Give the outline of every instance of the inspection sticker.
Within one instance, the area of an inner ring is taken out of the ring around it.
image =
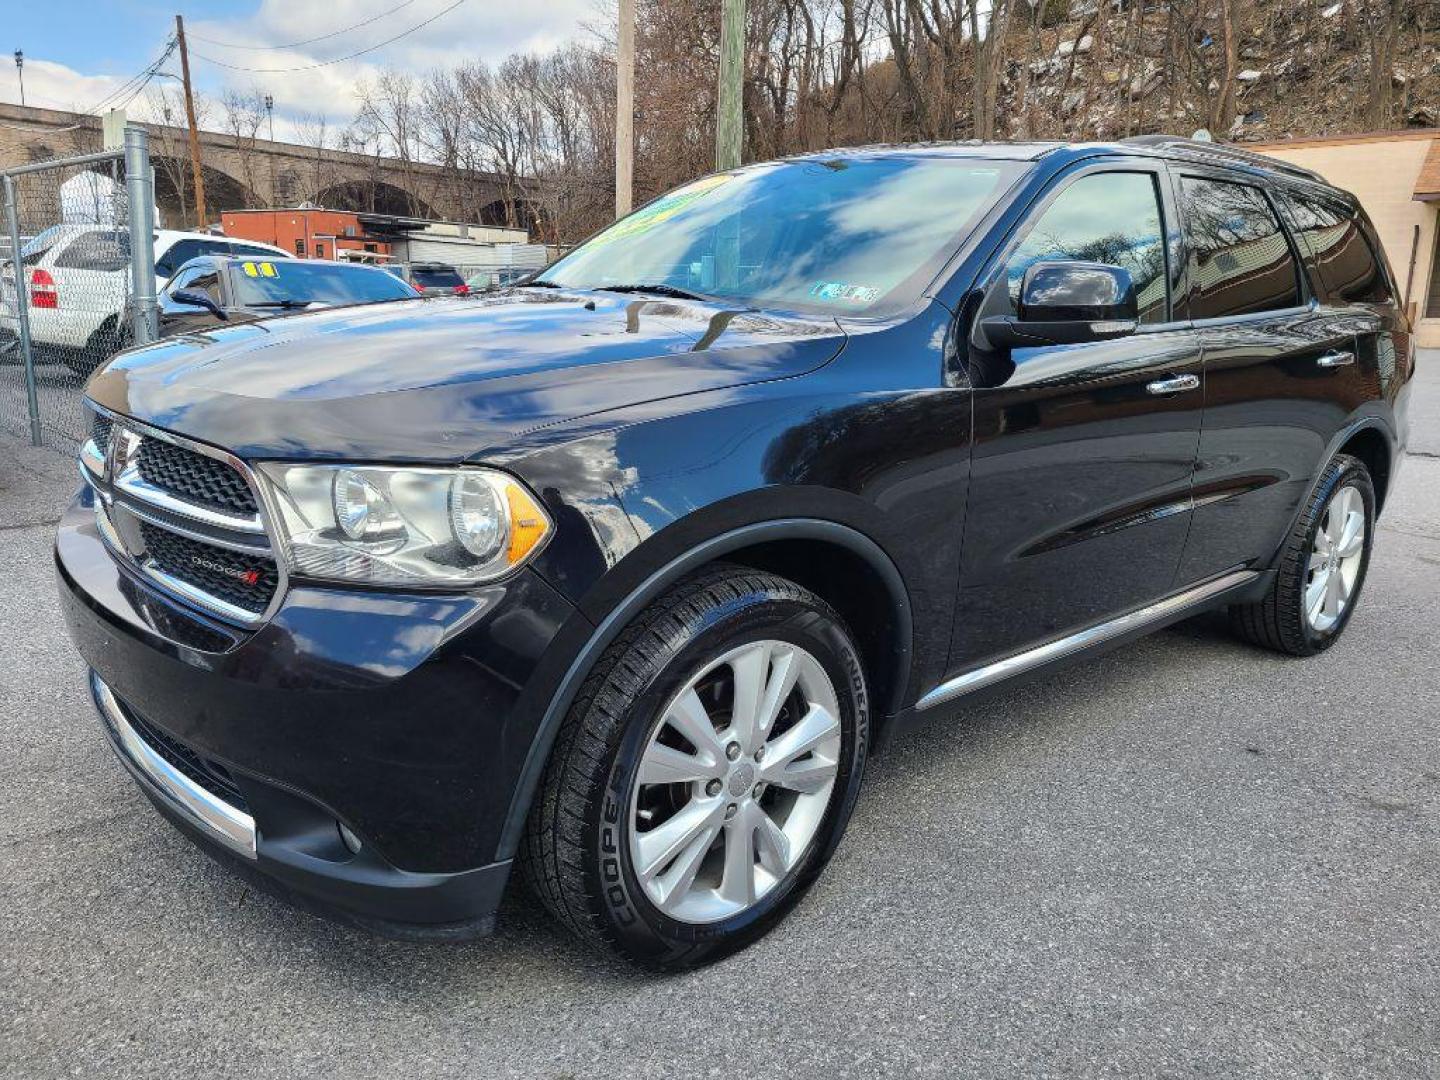
[[[818,282],[809,290],[809,294],[817,299],[829,302],[838,302],[858,304],[871,303],[879,297],[880,293],[878,288],[841,282]]]
[[[273,263],[269,262],[256,263],[251,261],[247,261],[242,264],[242,268],[245,275],[253,278],[258,277],[272,278],[278,276],[278,272]]]

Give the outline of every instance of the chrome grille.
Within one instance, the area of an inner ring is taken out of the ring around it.
[[[278,571],[274,560],[218,547],[172,531],[142,519],[139,526],[147,555],[166,574],[227,603],[258,615],[267,609],[278,585]]]
[[[149,438],[142,441],[138,458],[138,468],[141,476],[150,483],[180,498],[224,512],[254,516],[258,509],[253,495],[244,478],[226,463],[174,444]]]
[[[113,422],[106,416],[97,413],[92,416],[90,438],[102,454],[108,446]]]
[[[262,519],[246,465],[223,451],[96,409],[91,425],[91,439],[82,450],[82,473],[96,493],[97,526],[114,556],[181,601],[236,624],[251,625],[260,622],[280,599],[286,578]]]

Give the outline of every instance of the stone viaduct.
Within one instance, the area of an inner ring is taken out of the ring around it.
[[[208,219],[218,221],[220,210],[295,205],[305,202],[328,208],[464,221],[495,225],[530,225],[532,181],[511,182],[499,174],[444,168],[430,164],[201,130],[200,140]],[[100,150],[102,124],[98,116],[0,103],[0,171],[34,162]],[[190,162],[185,128],[147,123],[156,182],[157,202],[165,227],[191,228],[195,226]]]

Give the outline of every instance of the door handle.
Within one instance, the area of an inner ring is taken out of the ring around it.
[[[1355,363],[1355,354],[1350,351],[1332,351],[1317,358],[1316,362],[1319,367],[1326,368],[1333,368],[1348,365]]]
[[[1197,389],[1201,386],[1199,376],[1191,374],[1182,374],[1149,382],[1146,386],[1146,391],[1153,395],[1163,395],[1179,393]]]

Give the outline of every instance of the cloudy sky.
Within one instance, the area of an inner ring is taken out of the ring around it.
[[[583,36],[605,19],[610,0],[443,0],[169,0],[50,0],[46,2],[3,1],[6,11],[0,36],[0,102],[19,102],[19,87],[9,53],[23,48],[26,103],[85,112],[157,59],[173,31],[176,10],[185,17],[194,80],[199,90],[218,99],[226,89],[257,90],[274,95],[276,138],[287,138],[295,119],[306,113],[324,113],[341,124],[354,117],[356,83],[390,65],[418,73],[470,59],[495,61],[514,51],[546,49]],[[144,114],[148,91],[130,106],[133,115]],[[163,70],[179,73],[178,55]],[[379,46],[354,60],[340,59]],[[173,79],[150,84],[179,87]]]

